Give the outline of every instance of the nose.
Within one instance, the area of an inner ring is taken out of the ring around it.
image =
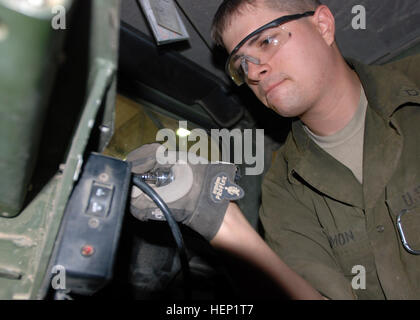
[[[262,80],[269,72],[270,70],[270,66],[266,63],[259,64],[251,62],[252,61],[247,61],[248,67],[248,73],[247,77],[249,82],[258,82]]]

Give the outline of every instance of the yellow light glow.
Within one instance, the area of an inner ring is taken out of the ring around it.
[[[176,132],[176,134],[180,137],[186,137],[190,135],[191,133],[192,132],[184,128],[179,128]]]

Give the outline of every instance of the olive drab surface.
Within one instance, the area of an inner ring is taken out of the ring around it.
[[[368,101],[365,127],[363,169],[363,184],[359,183],[350,170],[317,146],[305,133],[300,121],[294,121],[292,131],[285,144],[279,151],[263,184],[263,196],[260,216],[264,226],[268,243],[287,263],[310,282],[325,296],[334,299],[420,299],[420,256],[411,253],[404,247],[397,226],[397,218],[402,211],[410,210],[410,218],[403,222],[403,229],[411,246],[419,250],[420,214],[419,187],[420,183],[419,146],[420,136],[418,126],[420,119],[420,56],[416,55],[382,66],[366,66],[355,62],[351,63],[361,79]],[[366,272],[365,289],[352,288],[353,271],[356,266],[362,266]]]

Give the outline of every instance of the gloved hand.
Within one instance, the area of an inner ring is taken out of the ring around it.
[[[171,210],[175,220],[193,229],[209,241],[214,238],[223,221],[229,201],[239,199],[244,196],[244,191],[234,183],[236,168],[235,164],[227,163],[191,164],[180,159],[187,159],[185,152],[168,151],[169,156],[178,156],[178,161],[173,165],[162,165],[158,163],[156,156],[160,143],[145,145],[133,151],[128,155],[126,160],[132,163],[132,173],[141,174],[157,170],[168,169],[172,172],[173,180],[169,184],[158,187],[151,185]],[[164,215],[154,202],[137,187],[133,186],[131,197],[130,212],[140,220],[165,220]]]

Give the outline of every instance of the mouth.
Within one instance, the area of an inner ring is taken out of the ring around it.
[[[271,91],[283,83],[286,79],[285,77],[283,80],[282,78],[282,80],[275,83],[271,85],[266,89],[263,89],[264,92],[266,97],[267,96],[268,96]]]

